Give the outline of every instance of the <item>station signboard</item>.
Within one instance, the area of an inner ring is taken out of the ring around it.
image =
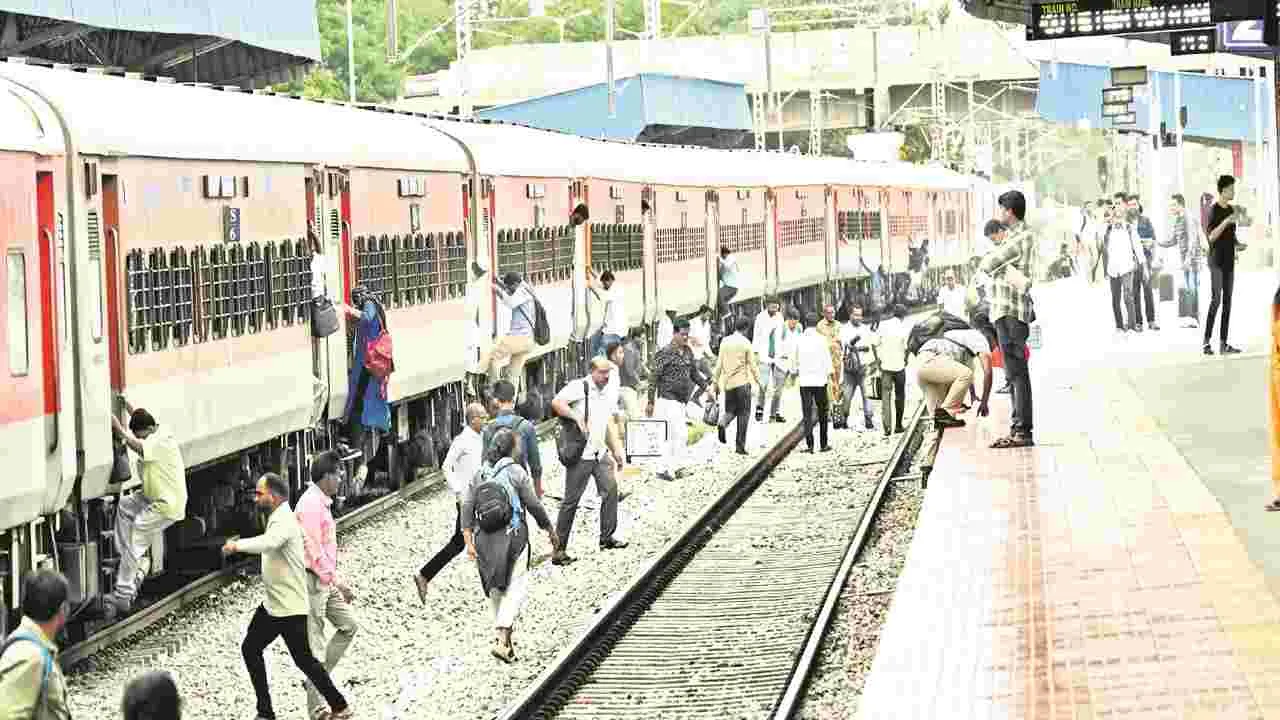
[[[1216,51],[1216,31],[1213,27],[1195,30],[1177,31],[1170,33],[1170,52],[1172,56],[1212,53]]]
[[[1027,28],[1028,40],[1042,40],[1076,37],[1129,34],[1203,28],[1212,24],[1211,6],[1207,0],[1063,0],[1055,2],[1036,3],[1032,5],[1032,25]]]

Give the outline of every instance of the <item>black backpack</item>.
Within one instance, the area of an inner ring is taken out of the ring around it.
[[[518,525],[519,496],[507,478],[507,469],[515,463],[509,458],[505,458],[496,465],[480,469],[484,480],[475,488],[473,505],[475,518],[480,529],[485,532],[492,533],[507,529],[516,529]]]
[[[970,324],[960,318],[945,312],[939,312],[934,316],[927,318],[914,326],[910,332],[907,345],[908,354],[917,354],[919,350],[927,340],[943,336],[947,331],[971,329]],[[936,333],[930,334],[927,329],[933,317],[941,318],[942,322]]]
[[[558,459],[565,468],[577,465],[582,459],[588,439],[576,422],[569,418],[559,417],[559,432],[556,439]],[[589,403],[590,391],[585,377],[582,382],[584,390],[584,421],[589,423],[590,415],[590,407]]]
[[[864,368],[861,356],[856,347],[861,336],[855,336],[852,341],[846,344],[844,348],[843,359],[843,366],[844,372],[848,375],[854,376],[862,373]]]

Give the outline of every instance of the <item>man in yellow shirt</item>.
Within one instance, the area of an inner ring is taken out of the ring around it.
[[[762,382],[752,343],[745,335],[752,327],[752,320],[744,316],[737,319],[735,332],[721,342],[718,360],[713,380],[712,403],[716,392],[723,390],[725,394],[724,413],[736,420],[736,453],[747,455],[745,446],[750,412],[752,386],[760,387]],[[720,443],[726,443],[725,429],[731,420],[725,418],[719,423],[718,434]]]
[[[21,602],[23,617],[19,626],[0,646],[0,699],[0,720],[71,720],[66,703],[66,683],[56,659],[58,649],[54,639],[65,623],[67,614],[68,583],[62,575],[52,570],[43,569],[25,577]]]
[[[843,367],[843,353],[839,338],[841,324],[835,320],[835,308],[833,304],[828,303],[823,306],[823,318],[818,322],[816,327],[817,333],[826,338],[830,349],[832,367],[838,369]],[[833,382],[828,384],[828,392],[829,404],[837,406],[842,402],[840,383]]]
[[[131,409],[126,402],[125,409],[131,414],[127,429],[114,414],[112,418],[114,431],[129,448],[138,455],[138,470],[141,482],[141,489],[119,499],[115,524],[115,545],[119,558],[114,591],[104,596],[104,609],[109,620],[129,611],[145,576],[141,564],[142,558],[155,541],[171,525],[184,519],[187,500],[185,468],[177,441],[167,429],[161,429],[155,419],[144,409]]]

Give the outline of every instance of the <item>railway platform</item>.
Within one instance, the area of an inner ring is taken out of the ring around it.
[[[989,419],[967,418],[967,427],[944,432],[916,532],[858,707],[861,720],[908,718],[1058,719],[1103,718],[1280,718],[1280,514],[1263,511],[1271,492],[1267,435],[1267,356],[1274,274],[1256,273],[1238,278],[1231,339],[1245,353],[1230,357],[1200,355],[1200,330],[1179,328],[1171,303],[1161,309],[1162,331],[1120,336],[1112,330],[1107,290],[1070,279],[1044,288],[1037,300],[1044,340],[1032,357],[1037,447],[1018,450],[991,451],[988,444],[1008,429],[1009,396],[996,396]]]

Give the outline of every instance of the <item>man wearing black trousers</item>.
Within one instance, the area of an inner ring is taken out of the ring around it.
[[[1150,330],[1158,332],[1159,328],[1152,286],[1152,256],[1155,238],[1154,229],[1150,219],[1145,216],[1137,195],[1130,194],[1127,198],[1127,215],[1135,230],[1140,248],[1136,270],[1133,276],[1135,320],[1140,329],[1144,321],[1143,309],[1145,304],[1145,322]]]
[[[798,383],[800,388],[807,447],[808,452],[814,452],[813,427],[816,419],[819,425],[819,435],[822,453],[832,450],[829,444],[829,408],[828,384],[839,382],[832,364],[829,340],[817,332],[818,315],[811,312],[805,315],[804,321],[805,329],[797,344],[798,366]]]
[[[481,432],[488,417],[484,406],[478,403],[471,403],[465,410],[466,425],[451,443],[441,468],[445,472],[448,488],[454,496],[456,512],[454,533],[450,539],[413,577],[421,601],[425,606],[429,583],[436,575],[466,548],[461,529],[461,505],[473,479],[482,466],[484,447]]]
[[[746,441],[751,405],[753,385],[757,387],[763,385],[751,340],[747,340],[746,333],[752,329],[753,321],[744,315],[736,319],[735,332],[721,342],[709,403],[715,401],[715,393],[724,391],[724,410],[733,420],[718,423],[718,439],[723,445],[726,441],[726,429],[729,422],[736,421],[735,445],[737,454],[747,455]]]
[[[1236,234],[1236,213],[1230,202],[1234,199],[1235,179],[1229,175],[1221,175],[1217,183],[1219,197],[1211,209],[1208,223],[1209,257],[1209,266],[1211,277],[1211,300],[1206,319],[1203,340],[1203,353],[1212,356],[1211,338],[1218,310],[1221,306],[1220,350],[1221,354],[1233,354],[1241,352],[1228,343],[1229,326],[1234,284],[1234,268],[1237,239]]]

